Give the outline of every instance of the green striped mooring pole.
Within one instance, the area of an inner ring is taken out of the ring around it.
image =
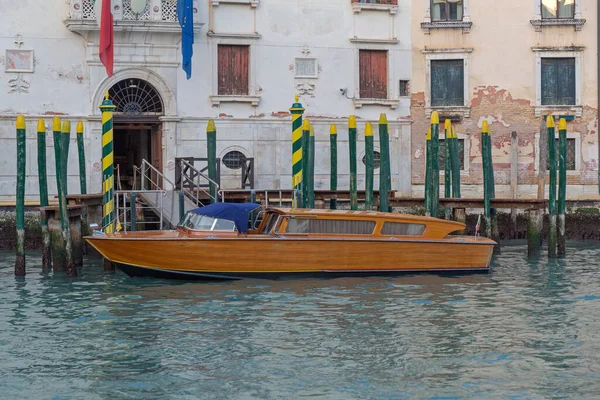
[[[426,153],[425,174],[424,195],[425,205],[424,203],[425,208],[426,216],[431,216],[430,209],[431,211],[431,207],[430,203],[432,198],[431,188],[432,188],[431,176],[432,178],[432,168],[431,157],[432,153],[431,136],[431,124],[428,128],[426,136]]]
[[[330,127],[330,190],[334,191],[337,190],[337,129],[335,124],[331,124]],[[330,199],[330,209],[337,209],[337,199]]]
[[[216,139],[216,127],[214,122],[211,118],[208,123],[207,128],[207,138],[208,172],[209,179],[214,182],[218,181],[217,180]],[[216,203],[218,194],[216,186],[211,182],[209,182],[211,203]]]
[[[40,119],[37,126],[37,140],[38,162],[38,167],[40,202],[40,207],[43,208],[48,206],[48,195],[47,172],[46,147],[46,129],[44,120]],[[42,269],[45,270],[50,269],[52,264],[50,235],[48,228],[48,221],[45,217],[41,219],[41,227],[43,247],[42,258]]]
[[[365,129],[365,168],[366,166],[365,174],[366,172],[365,181],[365,210],[372,210],[373,206],[373,197],[374,175],[374,140],[371,122],[366,122]]]
[[[307,167],[308,177],[307,181],[308,185],[308,203],[307,208],[314,209],[315,205],[315,194],[314,190],[315,182],[315,139],[314,126],[311,125],[309,130],[308,153]]]
[[[557,238],[558,254],[563,256],[566,252],[566,222],[565,218],[566,210],[566,166],[567,144],[567,124],[565,118],[561,118],[559,122],[559,153],[558,157],[559,163],[558,190],[558,233]]]
[[[379,120],[379,129],[380,151],[380,189],[379,193],[380,201],[380,212],[390,212],[388,197],[391,189],[391,174],[390,161],[389,138],[389,130],[387,117],[385,113],[381,113]]]
[[[84,140],[83,136],[84,132],[84,127],[83,122],[79,121],[76,127],[76,133],[78,149],[79,168],[80,182],[80,190],[81,194],[87,194],[86,172],[85,157]]]
[[[491,210],[490,206],[491,204],[490,198],[491,192],[490,181],[490,162],[488,148],[490,142],[489,139],[489,124],[485,119],[482,123],[481,134],[481,149],[483,169],[484,195],[484,218],[486,226],[486,237],[491,238],[492,233],[491,222]]]
[[[17,241],[16,245],[15,276],[26,276],[25,259],[25,219],[24,212],[25,190],[26,158],[26,125],[24,116],[18,115],[16,122],[17,150],[17,175],[16,206],[16,225]]]
[[[432,187],[431,191],[432,197],[430,201],[431,205],[430,216],[437,218],[439,217],[439,180],[440,176],[439,169],[439,118],[438,113],[434,111],[431,117],[431,131],[432,135],[431,139],[432,157],[431,155],[432,171]]]
[[[302,189],[302,141],[302,116],[305,110],[299,102],[299,96],[296,94],[295,102],[290,109],[292,116],[292,189],[294,190],[292,203],[292,207],[301,207],[302,205],[301,193]]]
[[[310,172],[308,168],[309,156],[309,140],[311,125],[309,119],[304,119],[302,126],[302,204],[301,208],[308,208],[309,198],[308,200],[309,184],[309,176]]]
[[[356,117],[353,115],[349,117],[348,128],[349,126],[349,153],[350,161],[349,159],[350,171],[350,200],[351,210],[358,210],[357,185],[357,163],[356,156],[357,146],[356,139],[357,132],[356,121]]]
[[[113,112],[115,107],[106,92],[105,99],[99,107],[102,113],[102,159],[103,181],[104,207],[104,232],[110,234],[115,232],[114,213],[114,168],[113,164],[114,160],[113,149]]]
[[[548,115],[546,120],[547,124],[548,152],[549,176],[549,199],[548,206],[549,218],[548,241],[548,256],[554,259],[557,255],[557,224],[556,201],[557,172],[556,157],[555,124],[553,115]]]

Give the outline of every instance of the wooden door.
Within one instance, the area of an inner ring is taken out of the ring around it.
[[[153,167],[162,172],[162,126],[160,124],[152,126],[151,131],[151,163]],[[153,189],[163,189],[163,184],[162,179],[157,173],[153,171],[152,174]]]

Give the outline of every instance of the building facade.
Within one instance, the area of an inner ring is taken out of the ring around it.
[[[99,31],[94,12],[93,0],[52,0],[32,7],[12,2],[2,17],[6,32],[0,43],[5,52],[5,66],[0,73],[0,139],[6,152],[0,165],[0,199],[10,202],[14,198],[16,174],[14,119],[18,113],[27,117],[27,199],[35,203],[38,193],[36,130],[37,118],[44,118],[50,132],[54,116],[84,123],[89,192],[101,192],[101,127],[99,106],[107,91],[115,103],[115,158],[124,186],[131,182],[133,167],[145,159],[174,181],[178,157],[206,157],[206,127],[209,119],[216,119],[218,156],[221,160],[221,187],[240,189],[243,159],[254,159],[254,187],[259,188],[291,188],[291,118],[289,110],[297,93],[306,111],[304,116],[314,123],[316,139],[316,189],[329,189],[329,125],[336,122],[339,133],[339,188],[347,188],[349,180],[347,117],[353,114],[359,119],[359,159],[363,159],[363,123],[378,120],[381,113],[386,113],[390,124],[393,188],[410,195],[410,97],[407,89],[411,74],[411,4],[407,0],[395,5],[335,0],[324,2],[312,0],[195,0],[195,39],[192,78],[187,80],[181,66],[181,30],[177,22],[176,0],[148,0],[144,11],[135,15],[130,0],[112,0],[115,37],[115,73],[109,78],[98,56]],[[68,174],[69,193],[78,193],[78,162],[73,131]],[[50,194],[56,193],[52,141],[47,142]],[[364,166],[359,160],[359,175],[364,175]]]
[[[524,198],[537,196],[540,149],[540,134],[545,135],[545,115],[565,116],[568,120],[567,193],[569,198],[590,198],[598,195],[598,54],[597,0],[506,0],[500,1],[442,0],[426,0],[414,3],[412,18],[413,68],[411,89],[412,145],[412,181],[415,194],[423,193],[425,136],[431,111],[438,111],[442,121],[449,117],[455,125],[461,143],[463,195],[480,197],[482,193],[481,126],[484,120],[489,121],[492,138],[497,198],[512,198],[511,183],[518,183],[517,195]],[[518,172],[511,181],[511,153],[517,150]],[[517,134],[518,148],[511,149],[511,134]]]

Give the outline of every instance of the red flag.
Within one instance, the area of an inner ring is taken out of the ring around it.
[[[113,18],[111,10],[111,0],[103,0],[101,6],[100,36],[99,51],[99,56],[101,61],[105,67],[109,77],[113,75],[114,55],[114,49],[113,47],[114,41],[113,22]]]

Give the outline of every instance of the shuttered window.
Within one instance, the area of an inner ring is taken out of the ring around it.
[[[575,90],[576,83],[575,76],[575,58],[541,58],[541,97],[542,105],[576,105]]]
[[[245,45],[218,45],[218,95],[248,95],[249,91],[249,46]]]
[[[359,50],[360,99],[387,99],[387,51],[383,50]]]
[[[464,62],[461,58],[456,60],[431,60],[431,107],[456,106],[464,106]]]
[[[438,156],[438,164],[440,168],[444,168],[446,156],[446,144],[445,139],[439,139]],[[464,145],[465,139],[458,139],[459,151],[459,157],[458,155],[460,166],[459,170],[464,170]]]

